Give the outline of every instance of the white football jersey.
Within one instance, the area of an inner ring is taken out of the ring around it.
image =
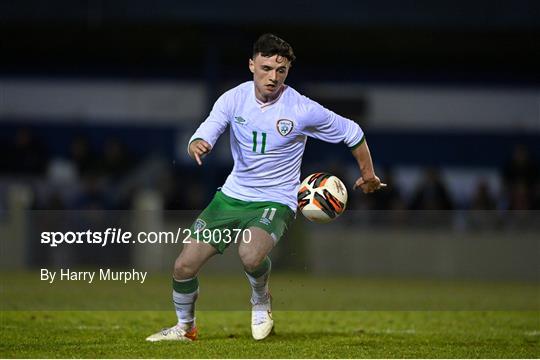
[[[242,84],[224,93],[216,102],[208,117],[199,127],[191,138],[190,143],[196,139],[203,139],[213,147],[219,136],[230,126],[230,145],[235,165],[222,188],[222,192],[227,196],[246,201],[272,201],[286,205],[296,212],[297,206],[297,190],[300,183],[300,168],[306,142],[308,136],[332,143],[344,142],[348,147],[353,147],[362,141],[364,134],[358,124],[331,111],[287,86],[283,87],[278,97],[271,102],[263,103],[256,98],[253,80]]]

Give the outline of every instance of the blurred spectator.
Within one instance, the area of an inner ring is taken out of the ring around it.
[[[395,181],[393,173],[390,168],[386,167],[383,171],[381,179],[387,184],[387,188],[377,192],[373,193],[366,197],[369,202],[369,208],[372,210],[402,210],[406,208],[406,206],[401,196],[400,189]]]
[[[529,188],[525,182],[517,182],[515,183],[511,183],[510,187],[508,190],[508,210],[533,210],[533,199],[529,190]]]
[[[84,177],[90,173],[96,173],[98,169],[98,159],[96,154],[92,153],[87,137],[82,135],[78,135],[72,140],[70,147],[70,156],[77,170],[80,177]]]
[[[430,168],[425,171],[424,177],[420,184],[417,187],[414,193],[410,207],[413,210],[449,210],[453,209],[453,204],[446,186],[441,178],[439,171],[434,168]]]
[[[529,210],[538,208],[538,198],[539,178],[540,174],[538,165],[531,155],[526,147],[522,144],[518,144],[514,149],[511,160],[504,166],[502,174],[504,183],[505,193],[507,200],[507,206],[509,210]]]
[[[13,175],[40,175],[44,173],[48,163],[48,156],[45,146],[33,135],[29,129],[25,128],[20,128],[16,133],[12,147],[10,150],[11,156],[7,164],[8,174]]]
[[[173,168],[172,171],[168,171],[161,176],[159,183],[159,189],[164,198],[166,210],[200,210],[204,208],[208,201],[208,194],[213,192],[217,187],[221,185],[207,184],[201,176],[200,169],[189,166],[187,167]],[[217,178],[221,179],[218,174]]]
[[[73,209],[90,210],[101,210],[106,208],[107,203],[107,199],[105,193],[104,185],[102,179],[95,175],[89,175],[82,179],[82,191],[78,195],[78,197],[74,200],[73,205]]]
[[[497,210],[497,202],[490,189],[488,181],[485,179],[480,179],[476,185],[475,192],[473,193],[470,205],[470,210],[464,218],[460,219],[465,221],[469,229],[478,231],[481,230],[491,230],[500,225],[500,218],[498,212],[492,210]]]
[[[117,179],[123,176],[127,175],[127,173],[133,166],[133,160],[124,145],[117,139],[112,138],[107,140],[104,146],[102,165],[102,170],[105,176],[112,177],[113,179]]]
[[[538,181],[532,195],[532,208],[535,210],[539,210],[540,208],[540,181]]]
[[[7,139],[0,136],[0,175],[7,174],[9,173],[11,161],[11,154],[12,150],[11,145]]]
[[[488,183],[485,179],[482,179],[477,183],[475,191],[472,198],[471,203],[470,210],[496,210],[496,201],[491,192]]]
[[[508,188],[512,187],[513,185],[522,184],[530,191],[536,186],[539,176],[539,170],[538,165],[531,155],[526,147],[522,144],[518,144],[514,149],[511,160],[504,166],[503,173],[503,180]]]
[[[64,199],[62,195],[59,191],[53,191],[47,201],[46,206],[43,210],[65,210],[66,208]]]

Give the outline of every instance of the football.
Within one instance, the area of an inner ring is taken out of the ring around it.
[[[303,180],[299,188],[298,195],[298,206],[304,216],[311,221],[318,223],[327,223],[335,219],[344,212],[347,203],[348,195],[346,187],[339,178],[331,174],[322,172],[318,172],[310,175]]]

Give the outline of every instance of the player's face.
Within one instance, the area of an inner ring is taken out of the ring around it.
[[[257,98],[264,102],[271,100],[278,94],[288,74],[290,63],[287,58],[277,55],[267,57],[257,54],[254,59],[249,59],[249,67],[254,76],[255,90]]]

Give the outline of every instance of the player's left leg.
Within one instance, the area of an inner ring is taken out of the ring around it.
[[[255,340],[261,340],[267,337],[271,332],[273,328],[273,322],[271,308],[271,300],[268,285],[268,281],[271,270],[271,262],[268,255],[276,243],[268,232],[258,227],[250,227],[248,230],[251,235],[249,241],[241,241],[238,248],[239,255],[244,266],[245,272],[252,288],[252,295],[251,299],[252,307],[252,334]]]
[[[174,266],[172,286],[173,285],[172,297],[178,320],[177,324],[147,337],[146,340],[151,342],[166,341],[191,341],[197,339],[197,328],[195,324],[195,303],[197,299],[199,291],[199,285],[197,275],[202,266],[213,256],[219,251],[214,247],[204,242],[200,242],[191,237],[183,246],[182,250],[175,262]]]

